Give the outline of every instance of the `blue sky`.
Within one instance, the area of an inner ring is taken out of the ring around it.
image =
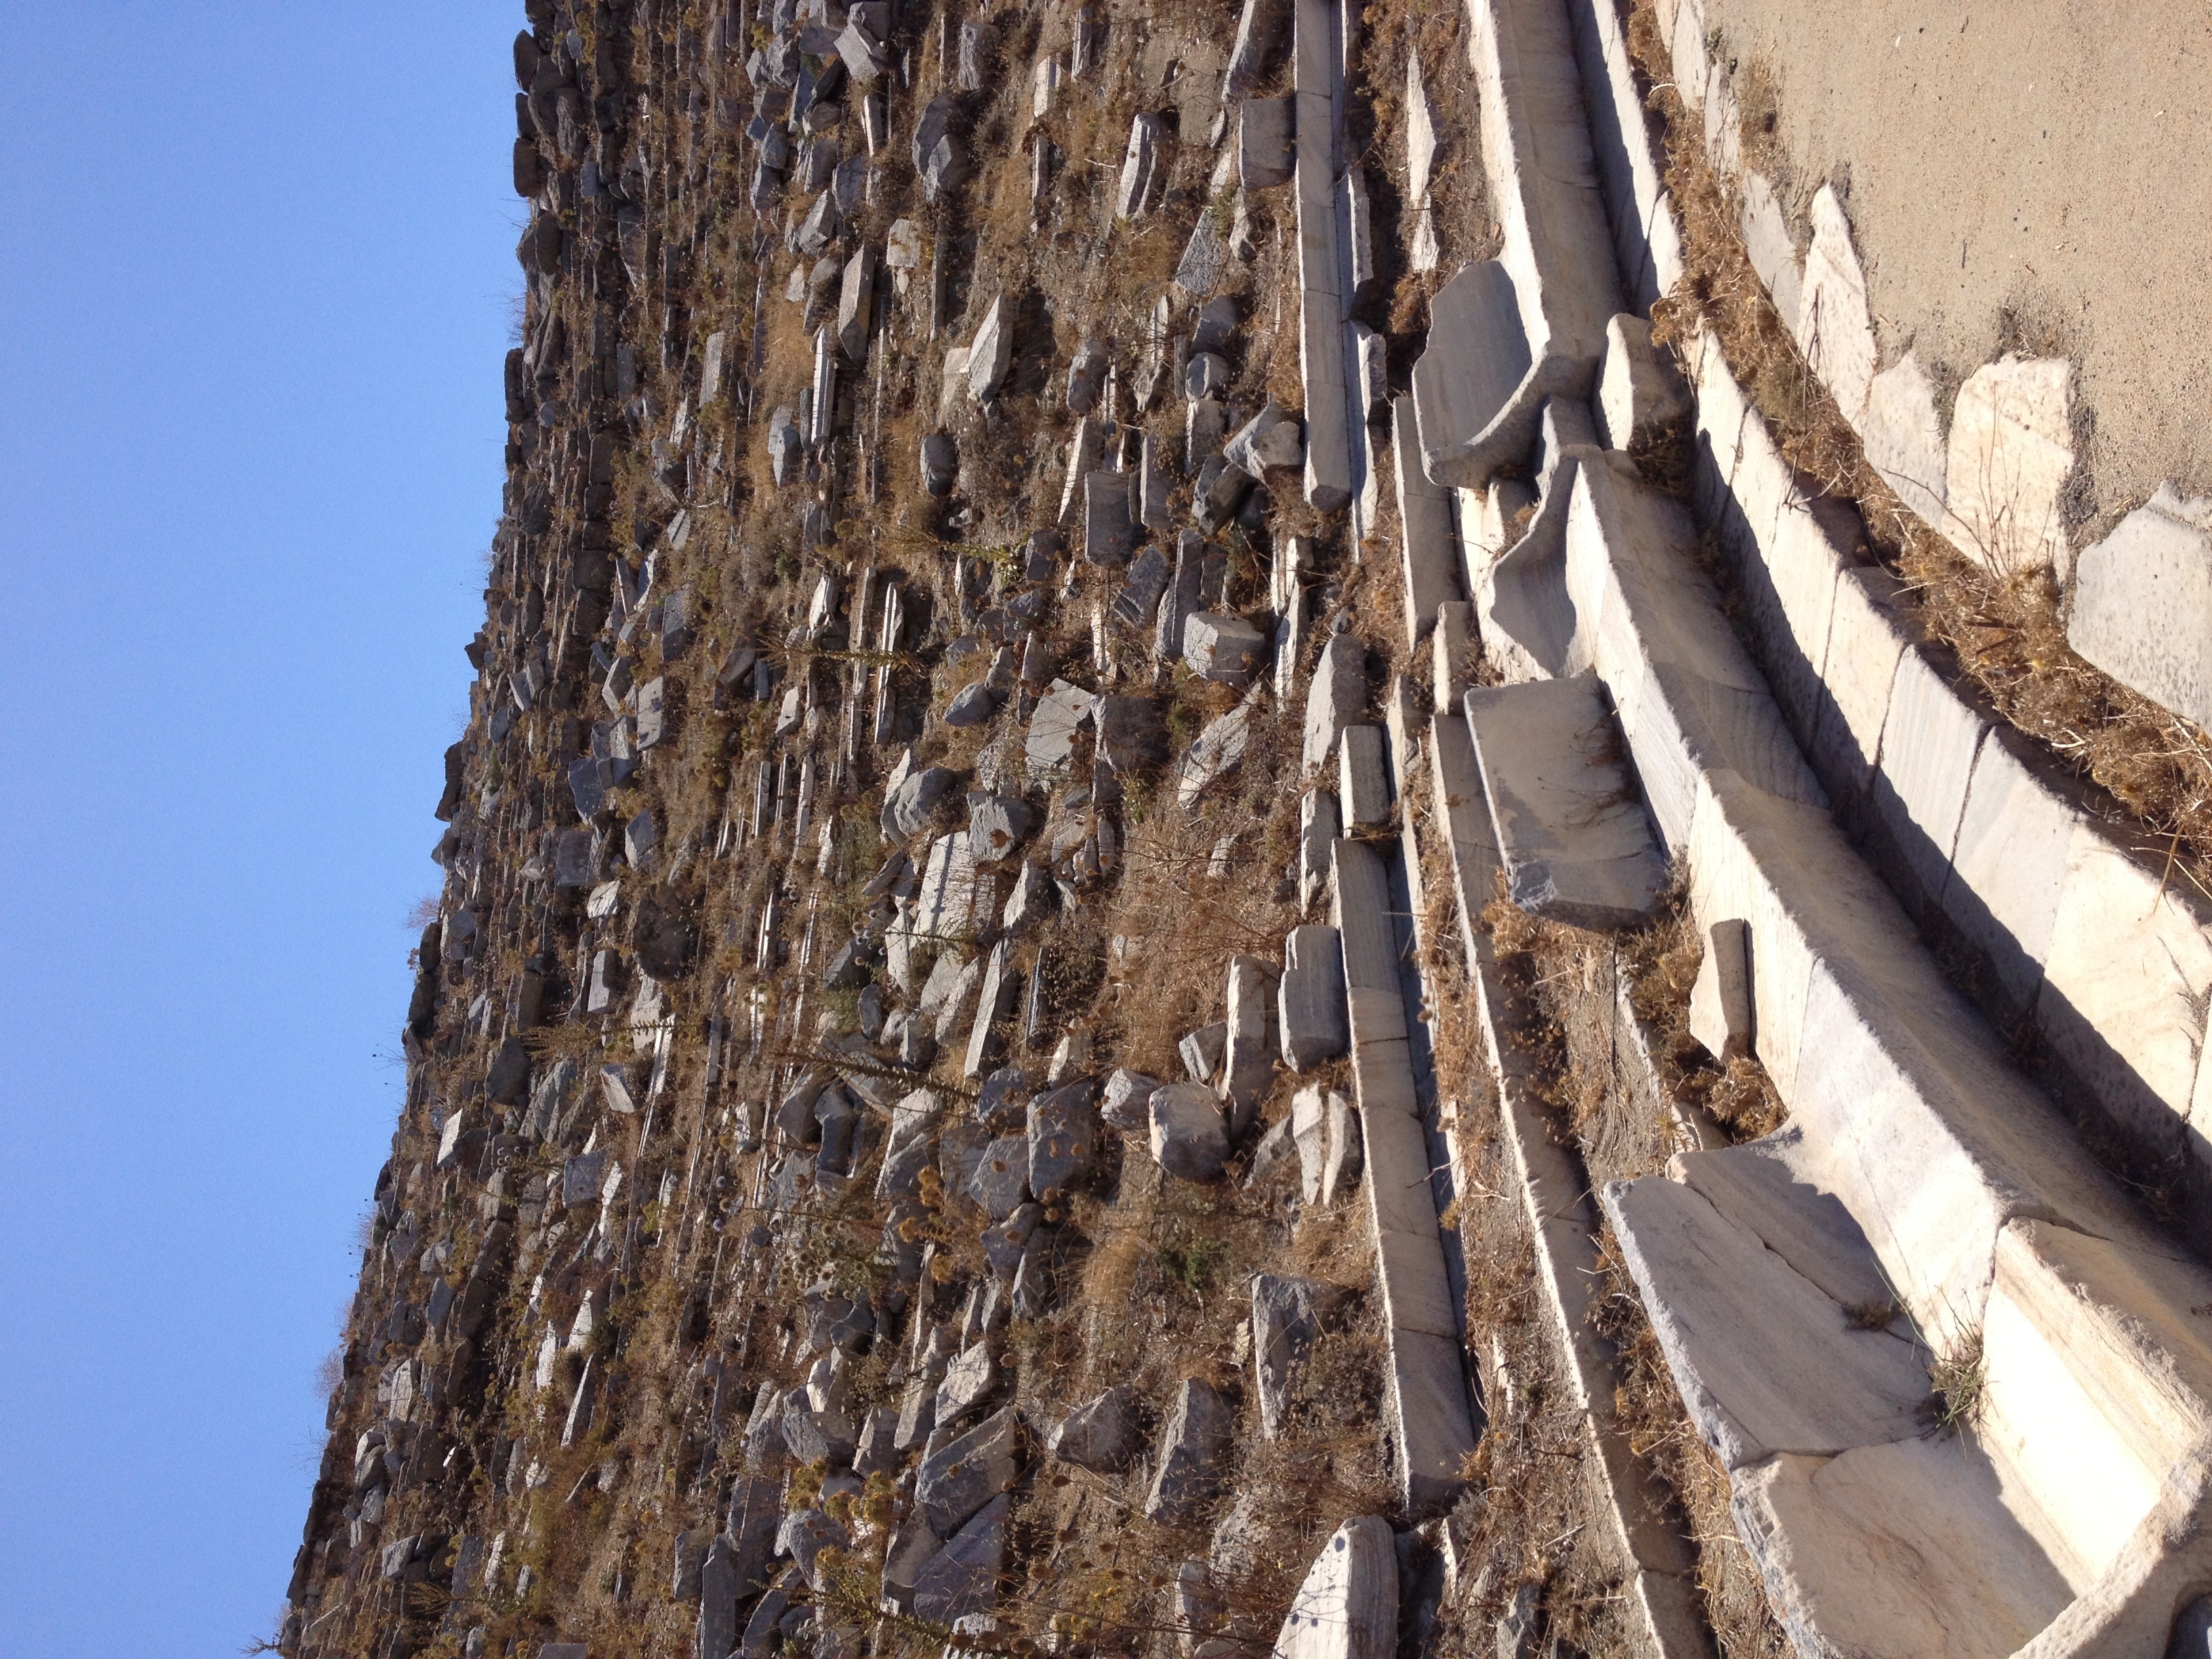
[[[501,383],[521,209],[507,185],[517,3],[21,4],[0,10],[9,88],[0,128],[0,568],[13,624],[0,659],[0,757],[9,787],[0,930],[9,966],[0,1112],[0,1645],[14,1659],[146,1652],[227,1656],[268,1629],[285,1585],[323,1431],[313,1377],[357,1269],[357,1226],[397,1109],[410,904],[432,890],[441,750],[459,732],[501,476]]]

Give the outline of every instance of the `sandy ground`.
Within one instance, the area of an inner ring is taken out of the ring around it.
[[[1800,222],[1824,178],[1844,194],[1864,259],[1884,365],[1912,345],[1948,391],[2002,349],[2073,356],[2093,431],[2077,546],[2170,477],[2196,494],[2212,493],[2212,4],[2206,0],[1705,0],[1744,104],[1747,161],[1787,173],[1786,201]]]

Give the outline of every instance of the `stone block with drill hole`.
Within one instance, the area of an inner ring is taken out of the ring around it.
[[[1399,1559],[1389,1522],[1376,1516],[1364,1516],[1346,1521],[1324,1545],[1293,1598],[1273,1648],[1277,1659],[1387,1659],[1396,1651],[1401,1591]]]
[[[1307,924],[1291,930],[1285,939],[1285,963],[1278,990],[1278,1020],[1283,1062],[1294,1072],[1304,1072],[1346,1052],[1350,1039],[1340,940],[1334,927]]]
[[[1753,1036],[1748,925],[1739,918],[1716,921],[1705,930],[1705,949],[1690,998],[1689,1024],[1691,1034],[1717,1060],[1725,1061],[1750,1054]]]
[[[1390,817],[1390,799],[1385,755],[1385,732],[1382,726],[1363,723],[1345,726],[1339,743],[1340,798],[1348,833],[1376,830],[1387,826]]]
[[[1513,902],[1530,914],[1583,927],[1637,927],[1654,915],[1666,881],[1666,860],[1637,793],[1611,717],[1602,703],[1595,674],[1468,691],[1465,707]]]

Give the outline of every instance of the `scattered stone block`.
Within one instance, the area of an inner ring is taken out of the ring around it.
[[[1126,1466],[1135,1446],[1134,1413],[1126,1389],[1113,1387],[1074,1409],[1051,1431],[1047,1439],[1047,1450],[1058,1460],[1097,1474],[1113,1474]]]
[[[1374,830],[1389,825],[1391,805],[1385,760],[1385,732],[1380,726],[1362,723],[1346,726],[1341,732],[1339,748],[1340,799],[1349,831]]]
[[[987,404],[998,394],[1010,368],[1012,351],[1012,320],[1004,315],[1004,296],[995,296],[969,346],[968,374],[970,394],[977,404]]]
[[[2184,498],[2170,483],[2162,484],[2146,505],[2128,514],[2108,536],[2083,552],[2075,569],[2067,641],[2083,658],[2130,689],[2201,726],[2212,726],[2212,500]]]
[[[1853,244],[1849,222],[1832,185],[1822,185],[1812,204],[1813,238],[1807,257],[1798,313],[1795,320],[1796,338],[1808,363],[1833,395],[1843,415],[1856,428],[1863,413],[1875,369],[1875,354],[1864,275]]]
[[[988,1341],[980,1341],[965,1349],[949,1364],[936,1394],[934,1420],[940,1431],[957,1427],[996,1389],[1000,1375]]]
[[[1223,459],[1250,479],[1261,479],[1270,471],[1298,467],[1304,455],[1304,433],[1297,417],[1285,413],[1271,399],[1223,447]]]
[[[1280,1437],[1296,1382],[1320,1334],[1335,1322],[1350,1299],[1350,1292],[1340,1286],[1305,1278],[1260,1273],[1251,1281],[1251,1340],[1262,1436],[1270,1440]]]
[[[939,429],[924,436],[921,447],[921,471],[926,490],[932,497],[943,498],[951,494],[957,481],[958,459],[956,442],[949,433]]]
[[[1022,1427],[1017,1410],[1009,1406],[964,1434],[942,1443],[923,1460],[915,1478],[915,1503],[933,1532],[941,1537],[950,1537],[995,1497],[1019,1469]]]
[[[1239,180],[1244,189],[1267,189],[1289,182],[1293,175],[1292,137],[1294,100],[1288,95],[1272,98],[1247,98],[1237,106]]]
[[[2000,574],[2021,574],[2049,566],[2063,580],[2069,574],[2062,501],[2074,465],[2071,431],[2072,365],[2063,359],[2025,360],[2008,355],[1975,371],[1960,390],[1954,405],[1947,458],[1944,535],[1962,552]]]
[[[1279,1041],[1274,1025],[1279,969],[1261,958],[1242,953],[1231,958],[1226,994],[1227,1007],[1220,1089],[1228,1113],[1231,1135],[1241,1136],[1250,1124],[1273,1080]]]
[[[1635,792],[1593,673],[1571,678],[1468,690],[1466,709],[1513,902],[1531,914],[1592,929],[1637,926],[1653,915],[1666,881],[1666,863]]]
[[[1724,1062],[1751,1053],[1753,1011],[1748,955],[1750,937],[1747,924],[1738,918],[1713,922],[1706,930],[1705,951],[1692,988],[1689,1013],[1690,1033],[1717,1059]]]
[[[1390,1659],[1397,1651],[1400,1589],[1398,1558],[1388,1522],[1369,1516],[1345,1522],[1323,1547],[1291,1604],[1273,1649],[1277,1659]]]
[[[1188,618],[1183,631],[1183,659],[1194,675],[1235,687],[1248,686],[1264,659],[1267,641],[1258,629],[1235,616],[1200,611]]]
[[[1452,494],[1431,481],[1423,469],[1413,398],[1401,395],[1392,404],[1394,459],[1398,499],[1408,645],[1415,647],[1433,624],[1438,605],[1464,598],[1460,571]]]
[[[1326,1123],[1321,1200],[1324,1206],[1334,1206],[1340,1197],[1348,1195],[1357,1186],[1364,1167],[1364,1144],[1358,1111],[1342,1093],[1331,1090],[1326,1103]]]
[[[1152,1153],[1164,1174],[1201,1184],[1219,1179],[1229,1152],[1228,1133],[1221,1104],[1213,1090],[1203,1083],[1166,1084],[1153,1091],[1147,1102]]]
[[[1425,472],[1435,483],[1480,489],[1501,466],[1524,461],[1534,443],[1543,398],[1527,383],[1536,379],[1513,278],[1500,260],[1489,260],[1465,267],[1433,298],[1428,344],[1413,370],[1412,385]]]
[[[1086,1079],[1033,1097],[1028,1108],[1028,1180],[1030,1191],[1038,1195],[1070,1190],[1079,1183],[1090,1168],[1096,1151],[1097,1115],[1092,1106],[1097,1088]]]
[[[1211,1084],[1218,1077],[1228,1042],[1226,1021],[1218,1021],[1187,1034],[1179,1042],[1179,1054],[1191,1081]]]
[[[1310,909],[1315,896],[1327,883],[1333,866],[1334,846],[1342,832],[1338,797],[1330,790],[1316,788],[1306,791],[1301,799],[1301,821],[1297,869],[1298,900],[1301,910]]]
[[[1907,507],[1933,529],[1942,529],[1947,494],[1948,455],[1933,385],[1910,349],[1898,362],[1872,378],[1859,428],[1866,459]]]
[[[1348,631],[1336,635],[1322,651],[1309,688],[1304,732],[1303,764],[1309,771],[1327,764],[1334,755],[1343,727],[1364,715],[1367,702],[1366,644],[1357,635]]]
[[[1187,398],[1193,400],[1217,396],[1226,389],[1231,377],[1230,367],[1225,358],[1213,352],[1200,351],[1190,354],[1185,368],[1184,392]]]
[[[1693,412],[1688,389],[1669,354],[1654,345],[1649,322],[1626,312],[1615,316],[1607,325],[1606,354],[1601,368],[1595,406],[1597,438],[1605,447],[1639,455],[1680,430]]]
[[[1218,1497],[1226,1480],[1228,1455],[1234,1437],[1234,1415],[1227,1401],[1201,1378],[1185,1379],[1163,1432],[1157,1472],[1144,1505],[1147,1519],[1167,1523],[1189,1521]]]
[[[1091,415],[1097,406],[1105,385],[1109,363],[1104,349],[1095,338],[1085,337],[1080,344],[1070,365],[1066,382],[1066,401],[1070,412],[1079,416]]]
[[[972,169],[966,146],[955,125],[964,120],[957,94],[945,93],[930,101],[917,123],[913,144],[913,161],[922,184],[925,201],[933,204],[967,179]]]
[[[1033,713],[1026,739],[1025,756],[1028,775],[1033,780],[1054,776],[1065,770],[1072,762],[1077,734],[1082,725],[1092,719],[1095,701],[1094,695],[1054,679]]]
[[[947,816],[958,800],[959,774],[947,768],[932,767],[910,775],[888,793],[880,823],[884,836],[895,842],[905,842]]]
[[[1136,539],[1131,509],[1131,475],[1114,471],[1094,471],[1085,476],[1084,558],[1093,566],[1116,569],[1127,564]]]
[[[1306,925],[1291,929],[1285,940],[1285,964],[1277,994],[1282,1061],[1293,1071],[1303,1072],[1346,1052],[1350,1039],[1340,941],[1335,928],[1322,925]],[[1316,1115],[1314,1171],[1316,1188],[1319,1177],[1319,1121]]]
[[[1107,1077],[1101,1096],[1101,1115],[1104,1121],[1126,1134],[1147,1133],[1150,1122],[1149,1106],[1151,1094],[1161,1085],[1159,1080],[1127,1067],[1118,1067]]]
[[[916,1618],[942,1626],[988,1613],[996,1606],[1006,1561],[1010,1499],[1002,1492],[993,1498],[915,1576],[912,1611]]]
[[[988,721],[997,708],[1000,697],[987,683],[976,682],[967,686],[955,695],[947,706],[943,720],[949,727],[960,728],[982,725]]]
[[[1177,785],[1178,805],[1188,811],[1208,787],[1241,765],[1249,743],[1251,706],[1262,688],[1255,686],[1238,704],[1206,726],[1187,752]]]
[[[1162,179],[1161,143],[1162,124],[1160,116],[1155,112],[1140,112],[1133,117],[1117,191],[1115,214],[1117,218],[1125,221],[1140,218],[1151,204]]]

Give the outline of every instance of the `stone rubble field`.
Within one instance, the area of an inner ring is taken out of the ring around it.
[[[1802,470],[1704,300],[1711,260],[1747,261],[1879,473],[1934,534],[2066,568],[2082,657],[2189,715],[2191,664],[2140,638],[2142,572],[2185,588],[2207,564],[2203,504],[2162,495],[2075,559],[2033,504],[2063,484],[2063,375],[2009,362],[1973,377],[1942,435],[1907,362],[1877,373],[1847,218],[1831,195],[1803,263],[1742,174],[1735,222],[1680,209],[1729,170],[1725,94],[1708,105],[1697,1],[1472,0],[1462,15],[1286,0],[1186,8],[532,1],[514,48],[524,320],[507,363],[506,509],[492,541],[468,733],[446,754],[440,908],[417,946],[406,1081],[277,1647],[295,1658],[925,1654],[1252,1656],[2154,1654],[2212,1640],[2212,1348],[2197,1104],[2212,944],[2136,825],[1948,671],[1855,501]]]

